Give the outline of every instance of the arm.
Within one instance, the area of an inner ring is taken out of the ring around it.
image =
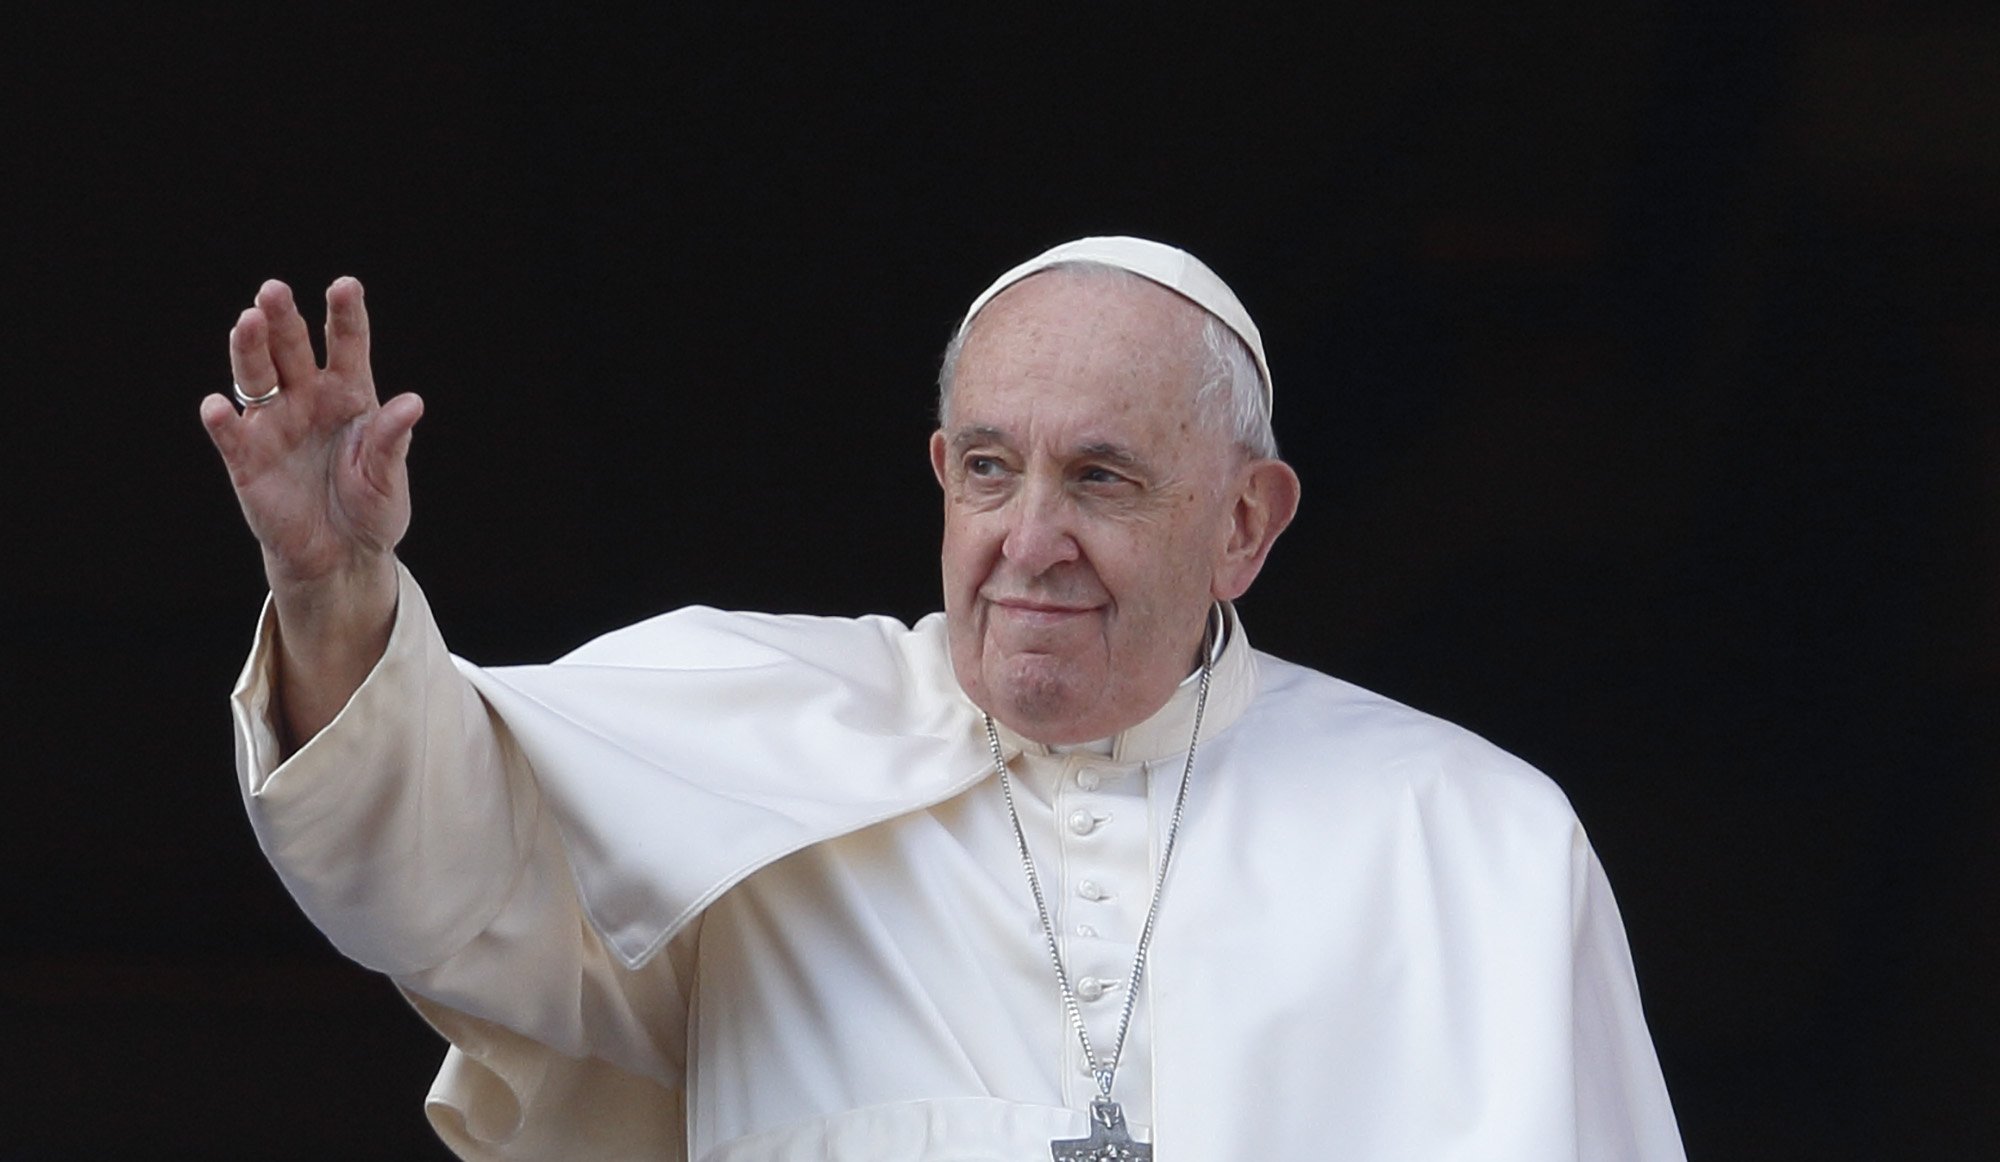
[[[232,698],[245,805],[261,846],[304,911],[344,954],[393,978],[417,1009],[453,1045],[427,1102],[434,1127],[462,1158],[670,1157],[677,1115],[692,934],[637,970],[625,968],[592,929],[577,896],[564,844],[527,760],[439,638],[420,587],[400,569],[401,589],[385,654],[331,724],[282,760],[270,699],[277,672],[274,611],[268,609],[252,656]]]
[[[201,402],[201,421],[223,458],[247,522],[259,541],[273,600],[278,648],[273,713],[288,754],[333,720],[379,659],[390,635],[398,586],[393,551],[409,526],[410,506],[406,461],[412,428],[423,413],[422,399],[409,393],[378,404],[369,358],[368,321],[360,282],[344,277],[327,288],[326,366],[316,363],[308,329],[286,284],[268,280],[230,333],[230,361],[237,385],[252,397],[276,386],[275,400],[237,412],[227,397],[215,393]]]
[[[237,385],[253,398],[277,385],[276,398],[240,412],[221,394],[203,400],[200,418],[226,464],[246,520],[259,541],[272,594],[254,653],[234,696],[241,789],[260,843],[307,914],[347,955],[396,979],[429,1021],[455,1044],[430,1100],[437,1129],[463,1157],[635,1157],[628,1138],[672,1144],[680,1055],[685,999],[672,955],[631,971],[611,956],[583,916],[561,839],[526,760],[442,646],[420,591],[392,555],[411,519],[405,458],[423,402],[408,393],[378,404],[368,359],[368,323],[359,282],[342,278],[327,290],[326,365],[315,363],[307,327],[284,283],[266,282],[231,332],[230,358]],[[619,1106],[617,1143],[584,1114]]]

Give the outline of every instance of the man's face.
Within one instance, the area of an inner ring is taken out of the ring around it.
[[[1050,744],[1083,742],[1117,733],[1156,712],[1195,663],[1211,599],[1241,592],[1218,573],[1230,542],[1244,458],[1194,400],[1201,310],[1165,289],[1048,272],[1028,278],[995,298],[978,315],[960,356],[946,427],[932,437],[932,461],[946,498],[942,561],[951,658],[959,682],[974,701],[1025,736]]]

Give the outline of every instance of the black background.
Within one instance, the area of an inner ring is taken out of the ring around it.
[[[1570,794],[1618,888],[1660,1052],[1692,1156],[1717,1159],[1992,1158],[1996,1126],[1994,697],[2000,677],[2000,340],[1992,259],[2000,194],[2000,18],[1978,3],[1411,3],[1206,16],[1100,5],[1075,16],[755,10],[614,20],[581,15],[380,20],[355,13],[16,22],[7,35],[5,374],[5,698],[12,795],[0,936],[0,1159],[136,1156],[437,1158],[419,1103],[442,1047],[381,981],[342,961],[292,909],[240,819],[224,704],[263,588],[255,550],[195,415],[200,396],[228,386],[225,331],[264,276],[286,277],[308,302],[338,273],[367,283],[383,391],[421,389],[429,405],[412,458],[418,517],[405,549],[457,651],[484,662],[531,661],[678,603],[914,617],[935,607],[938,508],[922,452],[937,354],[965,301],[1004,267],[1080,233],[1137,232],[1187,245],[1231,281],[1263,328],[1277,384],[1279,437],[1306,483],[1305,507],[1243,611],[1257,643],[1463,723],[1545,768]]]

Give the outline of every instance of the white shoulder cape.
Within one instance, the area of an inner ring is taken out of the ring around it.
[[[732,885],[792,851],[946,800],[989,774],[977,713],[952,681],[938,616],[917,623],[678,611],[604,637],[550,666],[480,669],[449,656],[408,574],[387,655],[334,723],[283,764],[269,723],[271,624],[268,616],[235,697],[243,789],[260,841],[305,911],[349,956],[393,976],[454,1045],[431,1098],[439,1133],[465,1158],[678,1157],[684,1015],[673,938]],[[1464,731],[1328,677],[1257,653],[1245,665],[1254,692],[1240,718],[1203,744],[1202,829],[1232,837],[1228,850],[1185,865],[1154,942],[1156,1132],[1183,1157],[1490,1158],[1680,1159],[1678,1138],[1641,1013],[1623,931],[1602,872],[1562,794],[1538,773]],[[582,980],[580,998],[553,1006],[534,981],[545,971]]]

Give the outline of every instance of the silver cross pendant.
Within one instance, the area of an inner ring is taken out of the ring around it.
[[[1133,1141],[1128,1132],[1122,1110],[1117,1102],[1101,1097],[1092,1100],[1090,1114],[1090,1132],[1088,1138],[1051,1141],[1053,1162],[1152,1162],[1151,1144]]]

